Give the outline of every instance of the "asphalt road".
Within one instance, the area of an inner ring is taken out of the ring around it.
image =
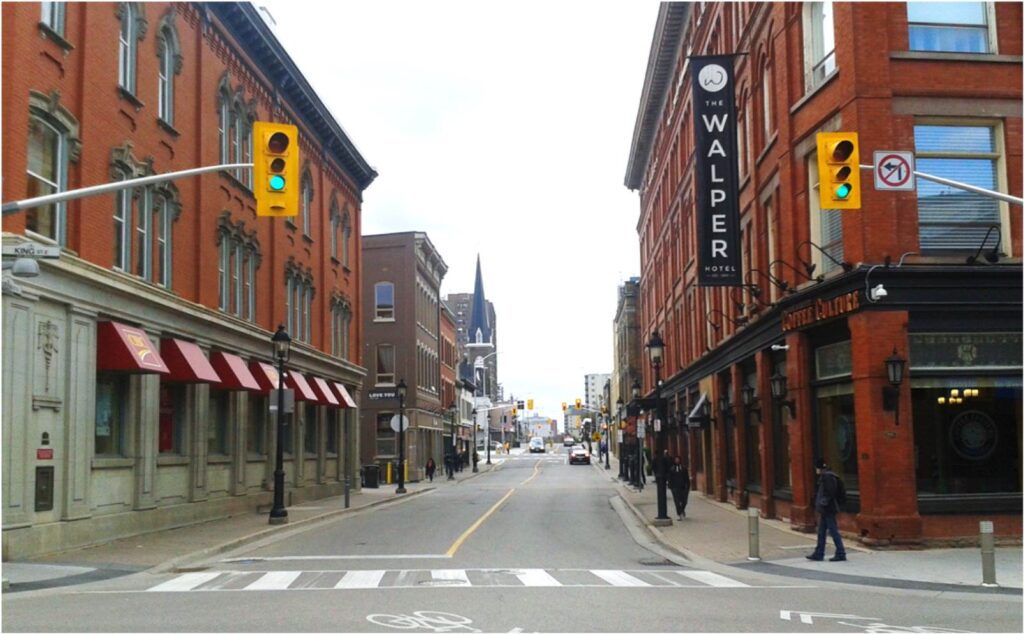
[[[216,631],[524,632],[791,631],[888,632],[1021,631],[1020,597],[998,597],[861,587],[762,575],[727,566],[692,567],[685,559],[660,549],[617,497],[606,473],[591,467],[565,465],[564,448],[556,454],[512,456],[492,472],[394,504],[347,515],[218,556],[187,571],[159,574],[144,573],[92,584],[3,596],[4,631]]]

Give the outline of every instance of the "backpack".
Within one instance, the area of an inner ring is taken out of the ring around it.
[[[836,480],[836,487],[835,500],[838,505],[845,505],[846,501],[846,491],[844,483],[842,479],[837,475],[833,474]]]

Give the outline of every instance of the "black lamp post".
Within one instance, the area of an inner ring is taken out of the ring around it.
[[[451,416],[451,425],[450,429],[451,435],[451,441],[445,449],[445,456],[443,457],[449,481],[454,479],[454,475],[457,457],[456,440],[456,415],[458,410],[454,400],[449,406],[448,411]]]
[[[642,447],[640,439],[639,431],[640,421],[638,415],[635,422],[635,431],[634,436],[636,447],[635,463],[634,465],[632,483],[639,489],[641,482],[640,472],[642,459]],[[637,401],[639,398],[641,387],[638,379],[634,379],[632,387],[632,392],[633,400]]]
[[[271,340],[274,347],[274,355],[277,361],[278,377],[279,381],[277,398],[276,441],[273,502],[269,517],[269,524],[283,524],[288,522],[288,513],[284,506],[284,480],[283,457],[284,422],[284,366],[288,359],[290,350],[290,338],[283,325],[279,325]]]
[[[404,406],[404,401],[407,391],[407,386],[403,378],[399,382],[396,389],[399,401],[399,431],[398,435],[399,451],[398,473],[397,478],[398,485],[396,490],[396,494],[401,494],[406,493],[405,483],[404,454],[404,433],[405,429]]]
[[[472,473],[478,473],[478,463],[476,451],[477,441],[477,410],[474,408],[472,411],[473,444],[471,457],[472,467]]]
[[[605,411],[602,411],[603,422],[605,441],[605,469],[610,470],[611,427],[609,424],[609,417]],[[603,407],[602,410],[607,410],[607,407]]]
[[[662,363],[665,345],[658,332],[654,330],[647,345],[650,361],[654,371],[655,403],[655,418],[659,427],[656,433],[654,458],[652,466],[655,470],[657,493],[657,510],[658,514],[655,520],[655,525],[668,525],[672,523],[667,513],[667,473],[665,467],[663,454],[666,447],[666,422],[661,394],[660,377],[660,368]]]
[[[617,456],[619,465],[619,479],[624,481],[624,463],[622,449],[622,439],[624,424],[622,413],[624,403],[620,395],[616,402],[617,424],[617,430],[618,452]]]
[[[902,383],[906,360],[900,357],[895,347],[892,354],[885,361],[888,381],[890,385],[883,389],[883,409],[894,411],[895,419],[895,425],[899,426],[899,396],[900,392],[899,388]]]

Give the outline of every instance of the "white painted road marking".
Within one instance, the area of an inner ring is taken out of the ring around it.
[[[247,590],[278,590],[287,589],[293,581],[300,576],[301,571],[275,571],[266,573],[244,588]]]
[[[457,569],[437,569],[431,571],[432,579],[436,581],[454,581],[464,585],[471,585],[465,570]]]
[[[158,585],[149,589],[149,591],[158,592],[168,592],[189,591],[219,576],[221,572],[201,572],[197,573],[187,573]]]
[[[863,617],[855,615],[847,614],[819,613],[811,612],[805,612],[786,610],[780,610],[780,619],[790,621],[793,614],[799,616],[801,622],[807,624],[813,624],[813,617],[837,619],[842,618],[847,618],[859,620],[877,620],[879,617]]]
[[[361,570],[359,571],[349,571],[340,579],[334,587],[339,589],[344,588],[377,588],[385,573],[385,570]]]
[[[619,587],[642,587],[652,585],[623,571],[613,570],[591,570],[591,573],[599,577],[607,582],[611,585]]]
[[[749,587],[748,585],[738,581],[713,572],[701,570],[695,570],[691,571],[675,571],[679,574],[704,584],[716,587]]]
[[[562,584],[546,571],[541,569],[526,569],[518,571],[515,575],[525,586],[543,586],[548,587],[561,586]]]

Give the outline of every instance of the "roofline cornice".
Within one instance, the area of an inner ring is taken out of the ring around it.
[[[624,185],[631,190],[638,190],[642,184],[643,176],[649,162],[654,138],[666,98],[690,11],[692,2],[664,2],[660,5],[633,134]]]

